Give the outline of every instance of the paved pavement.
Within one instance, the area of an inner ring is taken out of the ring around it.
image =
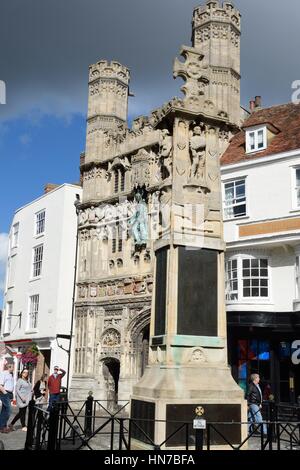
[[[26,432],[21,431],[22,427],[19,421],[18,421],[15,426],[16,430],[7,434],[1,433],[0,434],[0,441],[2,441],[4,445],[4,450],[23,450],[24,448],[26,437]],[[10,421],[17,412],[17,408],[13,406],[13,412]]]
[[[18,421],[16,425],[17,430],[6,434],[0,434],[0,440],[4,445],[4,450],[23,450],[24,448],[26,437],[26,432],[21,431],[21,425]],[[110,425],[109,425],[103,429],[100,435],[97,435],[89,441],[89,445],[94,450],[109,450],[111,445],[110,436]],[[250,439],[248,449],[251,450],[260,450],[260,437],[258,436]],[[116,433],[114,437],[114,448],[118,450],[119,440],[117,425],[115,429]],[[289,450],[290,446],[288,442],[286,443],[282,442],[281,449],[284,450]],[[105,422],[107,418],[99,417],[97,420],[97,424],[96,429],[100,424]],[[75,449],[71,441],[67,446],[61,446],[67,449]],[[81,440],[77,438],[76,441],[75,448],[79,446]],[[16,407],[13,407],[13,415],[15,415],[17,411]],[[83,425],[83,416],[82,418],[79,418],[79,422],[82,421],[80,424]],[[82,450],[88,450],[88,447],[83,447]],[[274,444],[274,449],[276,449],[276,444]],[[0,443],[0,451],[1,449],[1,442]],[[11,422],[12,417],[10,419]]]

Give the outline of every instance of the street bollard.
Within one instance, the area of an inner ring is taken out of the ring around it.
[[[91,436],[92,432],[92,421],[93,407],[93,403],[94,401],[92,392],[90,391],[85,403],[85,415],[84,430],[85,434],[87,437]]]

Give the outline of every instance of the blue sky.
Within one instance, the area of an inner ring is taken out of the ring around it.
[[[18,208],[38,197],[42,194],[44,185],[48,182],[61,183],[79,181],[79,161],[80,151],[84,149],[85,133],[85,116],[76,113],[70,118],[58,118],[54,116],[41,116],[37,119],[32,116],[13,120],[0,126],[0,148],[1,162],[0,215],[0,307],[2,303],[2,291],[4,276],[4,261],[6,257],[6,241],[14,211]]]
[[[38,121],[26,118],[14,120],[1,129],[0,152],[4,169],[0,192],[1,196],[1,209],[0,232],[8,232],[12,217],[15,209],[29,202],[42,194],[44,185],[48,182],[59,183],[79,181],[79,159],[80,149],[84,150],[85,130],[85,120],[83,115],[75,115],[69,120],[48,116],[44,116]]]
[[[117,60],[129,67],[131,71],[130,91],[135,94],[135,98],[130,98],[130,116],[148,114],[151,110],[180,93],[181,80],[174,81],[172,77],[172,64],[182,44],[190,45],[192,10],[204,0],[42,0],[0,0],[0,80],[5,81],[7,89],[7,103],[0,106],[0,165],[1,171],[0,200],[0,309],[2,304],[1,289],[3,282],[7,235],[14,211],[21,206],[41,195],[46,183],[76,182],[79,178],[79,157],[85,146],[85,117],[87,106],[88,65],[104,58]],[[300,79],[300,32],[299,28],[300,0],[287,0],[283,3],[272,0],[236,0],[235,3],[242,13],[242,37],[241,50],[242,72],[242,103],[245,107],[255,95],[263,95],[263,105],[267,106],[290,101],[292,81]]]

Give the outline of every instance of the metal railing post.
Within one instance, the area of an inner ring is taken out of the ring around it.
[[[186,450],[189,450],[189,423],[186,423],[186,429],[185,436],[186,444],[185,446]]]
[[[132,418],[129,418],[128,429],[128,441],[127,450],[131,450],[131,441],[132,425]]]
[[[124,421],[123,423],[124,419],[122,418],[120,418],[119,421],[119,427],[120,425],[119,434],[119,451],[123,450],[122,449],[123,438],[124,430]]]
[[[53,403],[50,410],[49,417],[49,426],[48,441],[47,450],[50,451],[56,450],[57,444],[57,438],[59,419],[59,409],[57,404]]]
[[[35,440],[35,450],[41,450],[41,437],[42,429],[43,415],[43,411],[40,409],[38,409],[37,412],[37,416],[36,427],[37,425]]]
[[[28,416],[27,427],[26,439],[24,449],[27,450],[31,450],[34,442],[34,428],[35,408],[35,404],[34,400],[30,400],[28,408],[29,412]]]
[[[195,450],[198,451],[202,451],[203,449],[204,434],[204,430],[202,429],[196,429],[195,434],[196,441],[195,446]]]
[[[207,441],[207,450],[210,451],[210,444],[211,432],[210,425],[208,422],[207,427],[207,435],[206,433]]]
[[[113,450],[114,444],[114,418],[111,418],[111,435],[110,450]]]

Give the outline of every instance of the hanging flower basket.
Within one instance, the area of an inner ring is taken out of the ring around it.
[[[27,367],[34,367],[37,365],[39,353],[39,350],[36,344],[33,344],[27,348],[22,354],[21,359],[22,364]]]

